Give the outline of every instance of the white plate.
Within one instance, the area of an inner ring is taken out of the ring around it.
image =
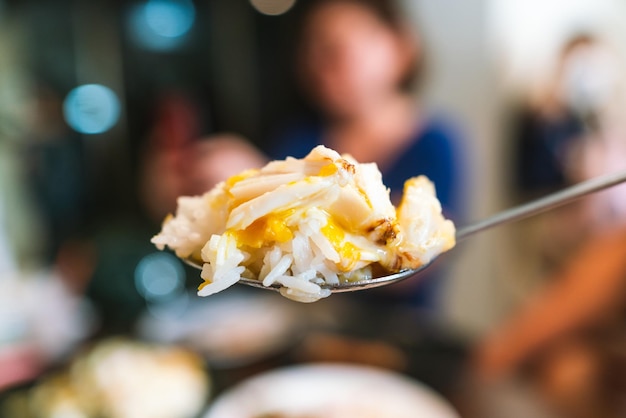
[[[300,322],[291,302],[286,300],[277,294],[269,294],[238,292],[234,290],[226,294],[203,298],[192,295],[182,314],[162,315],[156,316],[150,312],[143,317],[139,324],[139,335],[148,339],[166,343],[185,344],[204,354],[212,366],[227,367],[235,367],[248,364],[280,351],[289,343],[298,331]]]
[[[371,418],[458,418],[459,416],[444,399],[420,383],[395,373],[363,366],[321,364],[319,365],[295,366],[263,374],[245,381],[221,395],[213,404],[204,418],[259,418],[267,416],[286,418],[344,418],[348,417]]]

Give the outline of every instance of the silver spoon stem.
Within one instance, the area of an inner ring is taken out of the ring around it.
[[[517,221],[537,214],[566,204],[581,197],[626,181],[626,171],[622,172],[614,173],[588,180],[560,191],[532,201],[498,213],[483,220],[471,224],[458,230],[456,234],[456,240],[460,241],[484,230],[506,223]]]
[[[506,210],[457,230],[456,240],[460,241],[484,230],[506,223],[514,222],[560,206],[592,193],[626,181],[626,171],[595,178],[575,185],[560,191],[519,206]],[[432,264],[432,259],[431,263],[423,265],[415,269],[401,271],[384,276],[356,282],[343,282],[335,284],[323,284],[323,288],[330,289],[333,293],[358,291],[387,285],[404,280],[417,274]],[[259,280],[241,278],[238,282],[250,286],[278,291],[282,285],[276,284],[266,288]],[[183,260],[189,264],[201,270],[202,264],[195,261]]]

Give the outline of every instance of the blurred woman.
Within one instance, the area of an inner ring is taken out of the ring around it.
[[[511,312],[509,318],[497,326],[478,347],[476,365],[480,376],[497,379],[523,375],[531,380],[535,388],[550,406],[565,417],[623,417],[625,413],[623,399],[626,383],[626,211],[623,185],[619,185],[570,206],[542,216],[532,240],[517,239],[538,255],[552,254],[553,260],[540,276],[545,283]],[[626,83],[616,54],[600,39],[588,34],[574,36],[563,46],[554,80],[534,109],[534,118],[526,131],[520,130],[518,173],[522,192],[544,191],[624,169],[626,162],[624,108]],[[525,264],[531,263],[531,257],[523,257]]]
[[[269,152],[273,158],[302,157],[315,145],[323,144],[340,152],[350,154],[359,161],[377,163],[396,203],[406,179],[419,174],[425,174],[435,183],[438,195],[448,216],[457,217],[461,214],[462,166],[460,152],[460,137],[451,124],[441,117],[432,115],[411,95],[411,89],[424,70],[423,46],[414,34],[410,33],[394,4],[388,1],[370,0],[318,0],[304,12],[297,59],[299,80],[303,91],[318,113],[315,117],[301,119],[282,130]]]
[[[519,199],[524,200],[545,194],[588,179],[619,170],[626,166],[626,148],[623,139],[626,128],[623,115],[626,98],[626,85],[620,63],[620,58],[605,39],[596,34],[584,32],[575,34],[565,41],[556,56],[552,71],[546,74],[546,82],[536,86],[536,94],[524,100],[524,104],[515,111],[515,123],[511,127],[511,138],[514,143],[515,188]],[[604,227],[613,228],[616,222],[623,223],[626,218],[626,205],[623,196],[626,186],[619,186],[525,222],[516,241],[516,254],[522,254],[528,277],[548,277],[561,267],[585,240]]]
[[[466,173],[461,154],[462,139],[453,125],[440,115],[434,115],[415,99],[412,89],[424,70],[424,47],[416,35],[411,33],[392,2],[381,0],[319,0],[308,4],[309,8],[304,10],[297,59],[297,69],[302,91],[315,109],[315,116],[300,119],[284,127],[268,152],[273,159],[281,159],[288,156],[303,157],[316,145],[321,144],[350,155],[362,162],[376,162],[383,175],[384,182],[390,188],[392,201],[398,203],[406,179],[423,173],[434,182],[439,199],[447,216],[458,220],[463,213],[462,192]],[[388,298],[389,293],[367,292],[379,302],[385,299],[393,299],[392,303],[406,302],[424,307],[433,305],[436,299],[434,281],[421,282],[416,292],[397,291],[394,298]]]

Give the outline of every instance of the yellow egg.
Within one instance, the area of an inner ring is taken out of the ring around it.
[[[338,171],[338,167],[333,163],[331,163],[326,165],[321,168],[318,175],[323,177],[330,176],[334,174]]]
[[[352,243],[346,240],[346,231],[331,217],[329,216],[327,224],[320,229],[323,235],[328,239],[340,256],[341,260],[337,265],[343,271],[350,271],[361,257],[361,251]]]
[[[243,230],[238,230],[233,232],[239,244],[255,248],[259,248],[276,243],[283,243],[293,239],[293,233],[286,223],[287,216],[290,216],[290,210],[278,213],[268,215],[258,219]]]
[[[256,169],[248,169],[236,175],[234,175],[227,179],[225,183],[227,188],[231,188],[232,187],[239,182],[246,179],[258,174],[260,170]]]

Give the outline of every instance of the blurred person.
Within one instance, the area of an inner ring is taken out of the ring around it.
[[[385,185],[390,188],[392,201],[397,204],[401,195],[405,179],[424,173],[434,183],[445,214],[457,221],[464,215],[463,190],[465,184],[466,169],[462,156],[462,138],[455,126],[442,114],[431,112],[413,96],[412,89],[424,71],[424,46],[420,38],[412,33],[394,2],[382,0],[321,0],[308,3],[304,9],[297,52],[296,69],[302,91],[314,108],[313,115],[302,117],[286,124],[268,147],[268,153],[272,159],[282,159],[288,156],[302,158],[315,146],[321,144],[350,155],[362,162],[375,162],[381,171]],[[420,291],[395,291],[396,302],[414,303],[423,307],[435,307],[437,294],[433,279],[421,282]],[[385,298],[379,295],[375,299],[382,302]]]
[[[588,46],[593,40],[590,35],[582,34],[572,38],[563,46],[552,73],[545,84],[540,87],[535,94],[527,99],[516,112],[515,121],[512,127],[516,153],[516,170],[515,174],[517,189],[524,194],[533,194],[549,192],[570,185],[567,175],[567,155],[572,146],[584,136],[586,129],[584,116],[576,105],[577,96],[575,92],[576,84],[572,82],[577,65],[573,58],[577,51]]]
[[[517,123],[513,125],[517,155],[517,184],[520,191],[526,193],[547,192],[564,187],[580,179],[571,177],[571,171],[576,168],[576,162],[572,160],[572,153],[591,136],[605,130],[611,119],[615,119],[615,108],[623,105],[623,79],[616,55],[604,40],[591,33],[579,33],[568,39],[564,44],[557,59],[554,70],[545,84],[540,86],[521,108],[517,117]]]
[[[626,287],[626,212],[623,186],[617,186],[524,223],[518,243],[523,247],[517,252],[526,269],[538,259],[535,275],[541,280],[540,290],[533,294],[480,344],[477,353],[477,369],[482,376],[494,379],[520,375],[530,377],[537,391],[565,417],[623,416],[626,411],[615,408],[616,393],[624,390],[626,355],[624,315],[626,303],[622,295]],[[625,126],[624,121],[625,84],[616,54],[604,39],[592,33],[579,33],[568,39],[563,45],[548,82],[523,106],[513,127],[517,153],[515,178],[518,194],[525,197],[548,193],[600,175],[626,168]]]
[[[545,147],[544,152],[550,152],[554,160],[544,168],[556,171],[562,183],[553,185],[561,187],[623,167],[626,159],[623,137],[626,132],[624,121],[624,105],[626,101],[626,86],[623,69],[616,51],[611,48],[607,41],[592,34],[584,33],[573,37],[564,45],[552,84],[543,91],[543,98],[536,103],[538,125],[544,124],[543,133],[537,132],[533,142],[532,133],[525,139],[521,133],[520,142],[526,146]],[[538,153],[535,160],[532,154],[527,156],[530,167],[519,166],[521,177],[526,171],[530,176],[540,162],[548,162],[546,158],[540,161]],[[558,129],[559,124],[563,127],[569,124],[569,129]],[[592,200],[599,199],[597,194]]]
[[[149,150],[142,171],[142,186],[140,191],[142,202],[152,220],[161,222],[168,213],[174,213],[176,209],[176,201],[179,196],[187,196],[198,195],[208,191],[218,183],[246,169],[260,167],[266,163],[266,157],[247,141],[238,135],[230,133],[219,133],[200,138],[178,150],[157,149]]]
[[[185,195],[199,195],[209,190],[219,182],[246,169],[261,167],[266,161],[266,157],[243,138],[233,133],[216,133],[202,137],[202,130],[198,112],[190,101],[179,93],[170,93],[163,96],[157,108],[154,126],[142,151],[140,181],[140,198],[143,206],[153,221],[160,223],[167,214],[175,211],[177,197]]]
[[[524,200],[546,194],[621,167],[626,167],[626,153],[615,123],[616,108],[623,109],[623,85],[616,57],[603,38],[591,33],[583,32],[572,35],[563,45],[556,59],[553,70],[542,85],[517,109],[512,126],[512,138],[514,142],[514,178],[517,197]],[[516,251],[525,261],[526,277],[546,277],[568,259],[585,238],[604,222],[615,222],[615,216],[607,216],[610,211],[622,211],[626,216],[626,209],[617,195],[623,193],[624,187],[604,192],[538,217],[525,224],[517,241],[519,247]],[[615,196],[607,206],[608,195]]]
[[[359,161],[377,163],[396,203],[406,179],[418,174],[425,174],[435,183],[438,196],[448,216],[456,218],[462,214],[461,198],[463,167],[460,149],[462,145],[460,134],[451,123],[440,114],[434,114],[416,100],[411,91],[424,71],[424,46],[419,38],[410,31],[394,2],[383,0],[320,0],[312,2],[304,12],[297,59],[297,70],[302,91],[315,109],[317,115],[299,120],[286,126],[274,141],[269,153],[272,158],[302,157],[316,145],[323,144],[340,152],[350,154]]]
[[[569,91],[575,88],[575,84],[570,82],[574,68],[571,58],[577,51],[593,42],[589,34],[580,34],[569,39],[561,48],[551,70],[545,77],[513,111],[511,128],[511,138],[513,142],[513,176],[516,199],[528,200],[563,188],[573,184],[568,172],[570,153],[586,134],[587,128],[584,116],[579,112],[571,100],[576,96]],[[576,203],[528,221],[525,228],[521,229],[516,251],[523,258],[534,262],[526,265],[528,277],[543,277],[564,261],[583,236],[583,228],[569,228],[572,223],[583,225],[582,219],[583,215],[580,204]],[[549,245],[546,237],[551,237]]]
[[[568,176],[575,182],[626,169],[626,93],[626,79],[623,66],[617,51],[601,39],[593,39],[584,48],[580,48],[571,59],[576,70],[570,77],[570,84],[576,86],[571,94],[580,113],[584,115],[590,127],[581,140],[577,142],[569,156],[568,163]],[[601,228],[612,228],[617,223],[626,223],[626,201],[623,197],[626,192],[626,186],[621,185],[593,196],[585,201],[584,209],[586,219],[594,229]]]
[[[486,339],[479,344],[476,356],[476,369],[479,375],[489,380],[493,380],[522,375],[529,377],[545,400],[567,417],[622,417],[626,412],[622,398],[626,384],[626,226],[604,231],[587,240],[548,284],[512,313],[509,319],[495,328]]]
[[[237,135],[225,133],[216,133],[205,135],[206,129],[200,117],[201,113],[198,104],[182,91],[171,90],[163,93],[155,104],[153,121],[143,145],[139,150],[137,163],[138,173],[136,195],[139,202],[139,213],[120,219],[109,219],[93,233],[91,245],[74,245],[74,250],[84,253],[84,257],[73,257],[70,252],[61,253],[68,262],[75,261],[74,270],[87,271],[86,267],[75,262],[92,258],[95,264],[85,287],[86,295],[96,304],[102,319],[101,334],[124,333],[133,333],[136,319],[144,313],[149,304],[136,286],[136,269],[140,262],[158,251],[150,242],[150,238],[158,231],[158,226],[168,214],[175,212],[177,197],[185,195],[199,195],[209,190],[217,183],[245,169],[262,165],[266,160],[258,151]],[[190,268],[181,264],[185,271],[185,286],[191,291],[198,287],[198,274]]]

